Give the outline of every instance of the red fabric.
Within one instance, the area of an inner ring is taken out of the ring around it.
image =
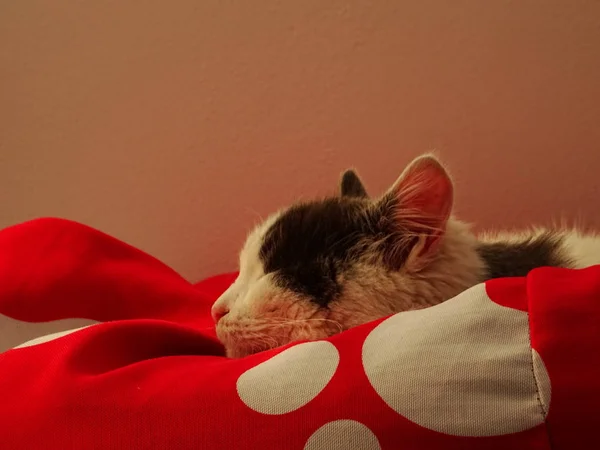
[[[202,449],[303,448],[315,431],[328,422],[343,419],[359,421],[374,433],[382,449],[583,449],[600,448],[597,430],[600,422],[600,266],[584,270],[538,269],[525,278],[493,281],[486,285],[489,297],[500,305],[528,312],[532,347],[541,355],[553,386],[549,413],[545,423],[517,433],[485,437],[455,437],[419,426],[396,413],[377,396],[362,368],[361,349],[365,338],[381,320],[350,330],[328,339],[339,350],[340,364],[326,387],[310,403],[286,414],[261,414],[242,403],[235,384],[243,373],[294,345],[235,360],[226,359],[215,335],[209,311],[213,301],[234,279],[235,273],[211,278],[194,286],[159,261],[138,250],[89,227],[61,219],[39,219],[0,231],[0,315],[30,323],[68,318],[85,318],[104,322],[50,341],[0,353],[0,449]]]

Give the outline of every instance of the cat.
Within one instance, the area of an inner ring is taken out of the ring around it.
[[[240,253],[239,277],[216,301],[211,310],[217,333],[229,357],[241,357],[296,341],[322,339],[345,330],[398,312],[432,306],[451,298],[470,287],[492,278],[525,276],[532,269],[544,266],[580,268],[600,263],[600,237],[565,228],[549,229],[540,228],[516,233],[486,233],[477,237],[467,224],[452,216],[454,187],[447,170],[434,155],[426,154],[412,161],[389,190],[379,198],[371,199],[355,170],[343,172],[338,195],[318,200],[295,204],[272,215],[250,233]]]

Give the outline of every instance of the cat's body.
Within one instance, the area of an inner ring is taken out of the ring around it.
[[[549,266],[580,268],[600,263],[600,239],[592,235],[584,235],[575,230],[553,230],[537,229],[526,232],[476,236],[467,225],[451,216],[453,188],[447,173],[435,158],[426,155],[414,161],[389,191],[377,200],[371,200],[356,174],[349,170],[342,178],[341,195],[322,200],[294,205],[273,215],[250,234],[240,256],[240,274],[237,280],[213,305],[213,316],[217,325],[217,332],[230,357],[238,357],[298,340],[323,338],[344,330],[397,312],[431,306],[453,297],[470,287],[491,278],[525,275],[536,267]]]

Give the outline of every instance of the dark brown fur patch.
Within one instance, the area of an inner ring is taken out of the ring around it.
[[[546,266],[557,267],[568,267],[572,264],[561,252],[563,237],[553,232],[545,232],[538,236],[527,238],[520,242],[506,242],[480,243],[477,249],[478,253],[486,263],[488,279],[508,277],[518,277],[525,276],[533,269]]]
[[[365,204],[358,200],[343,198],[330,198],[322,201],[300,204],[290,207],[266,232],[259,254],[266,273],[274,273],[278,283],[282,286],[308,296],[320,306],[325,306],[342,291],[337,279],[339,273],[347,269],[350,263],[355,260],[360,249],[360,243],[372,235],[364,216]]]
[[[284,212],[265,233],[259,254],[265,273],[273,273],[279,285],[305,295],[321,306],[325,306],[339,295],[342,289],[338,281],[340,273],[347,277],[352,275],[352,266],[369,252],[371,264],[380,264],[387,270],[400,270],[416,241],[398,222],[395,215],[399,206],[395,196],[384,196],[377,204],[363,198],[342,196],[294,205]]]
[[[340,186],[341,195],[345,197],[367,198],[368,194],[362,182],[359,177],[354,170],[349,169],[343,173],[341,181]]]

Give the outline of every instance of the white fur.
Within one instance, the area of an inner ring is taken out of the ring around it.
[[[574,268],[583,268],[598,264],[600,264],[600,238],[594,235],[583,235],[576,231],[572,231],[565,234],[564,246],[569,257],[572,258],[574,264]]]
[[[261,224],[256,227],[250,232],[240,253],[240,269],[239,274],[236,280],[217,300],[212,307],[213,311],[236,311],[244,301],[246,299],[249,288],[265,275],[263,266],[260,260],[259,255],[262,240],[264,235],[269,228],[277,219],[280,213],[275,213],[268,218]]]

